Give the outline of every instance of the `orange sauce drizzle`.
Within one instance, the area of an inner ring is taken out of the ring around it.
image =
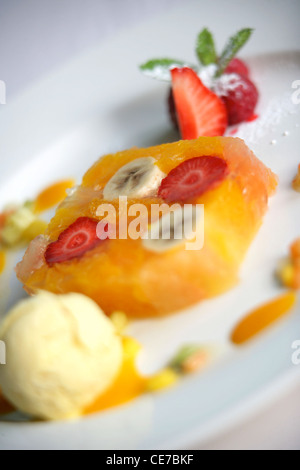
[[[234,344],[239,345],[243,344],[262,331],[289,312],[295,304],[297,299],[297,294],[291,291],[286,293],[278,298],[266,304],[265,304],[253,311],[240,322],[234,330],[231,336],[231,339]]]
[[[141,395],[145,390],[146,379],[141,376],[136,367],[136,360],[140,347],[136,341],[129,338],[124,338],[124,358],[121,370],[116,380],[107,391],[103,394],[90,406],[85,410],[84,414],[91,414],[126,403]]]
[[[65,199],[67,189],[74,187],[75,181],[71,179],[68,180],[60,181],[48,187],[41,192],[38,196],[35,202],[35,212],[40,213],[52,208],[58,204]]]
[[[6,255],[4,251],[0,251],[0,275],[1,275],[5,268],[6,260]]]

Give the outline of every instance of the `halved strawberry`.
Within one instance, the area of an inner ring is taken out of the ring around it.
[[[194,139],[203,136],[219,136],[223,135],[227,127],[227,114],[225,106],[221,99],[204,85],[194,70],[187,67],[175,68],[171,70],[174,97],[181,133],[183,139]]]
[[[102,240],[108,237],[103,237],[100,239],[99,234],[98,221],[86,217],[82,217],[78,219],[63,232],[60,235],[57,241],[50,244],[45,253],[45,259],[48,265],[52,265],[55,263],[59,263],[82,257],[86,252],[91,250],[104,241]],[[103,232],[107,231],[107,227],[103,227]]]
[[[223,158],[212,156],[203,156],[187,160],[171,171],[168,175],[162,182],[157,195],[168,202],[184,202],[194,197],[198,197],[210,190],[218,186],[225,178],[229,172],[227,163]]]

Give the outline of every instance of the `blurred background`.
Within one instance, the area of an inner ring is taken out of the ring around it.
[[[121,31],[165,13],[183,3],[179,0],[0,0],[0,79],[6,81],[8,106],[15,96],[64,64],[89,49],[108,41]],[[202,449],[300,449],[300,386],[278,401],[270,404],[254,416],[250,416],[236,427],[231,429],[226,433],[206,442]],[[193,448],[197,448],[197,443],[193,443]],[[274,6],[275,2],[269,2]]]

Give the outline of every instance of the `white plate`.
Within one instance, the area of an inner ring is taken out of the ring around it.
[[[191,60],[196,33],[204,26],[208,26],[215,32],[220,47],[231,33],[245,26],[255,27],[256,31],[244,53],[247,58],[261,94],[258,111],[260,119],[242,126],[237,134],[242,136],[264,162],[280,175],[280,185],[264,224],[250,251],[242,270],[240,285],[227,294],[165,319],[136,322],[130,329],[145,347],[140,363],[145,371],[152,371],[162,366],[183,342],[218,343],[227,352],[221,362],[202,374],[185,379],[176,388],[154,396],[144,396],[128,405],[72,423],[0,423],[0,449],[26,448],[123,449],[190,447],[215,433],[227,428],[242,417],[275,398],[299,376],[299,369],[291,364],[292,343],[300,337],[300,314],[298,305],[294,313],[247,346],[237,350],[229,345],[228,336],[236,322],[249,310],[281,293],[273,275],[278,259],[285,254],[289,243],[300,234],[299,195],[291,190],[290,184],[299,163],[299,106],[292,103],[292,82],[300,78],[299,22],[300,1],[228,1],[224,11],[224,1],[210,2],[184,2],[184,7],[154,21],[122,34],[110,42],[69,63],[15,100],[0,109],[0,145],[1,149],[0,206],[8,202],[32,197],[47,184],[60,178],[74,176],[79,180],[84,171],[102,154],[133,146],[148,146],[174,139],[165,110],[166,86],[143,77],[136,65],[153,56],[173,56]],[[24,294],[12,275],[1,279],[1,313]],[[9,286],[11,296],[3,296]]]

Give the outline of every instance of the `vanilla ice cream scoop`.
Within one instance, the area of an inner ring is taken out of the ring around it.
[[[36,297],[20,302],[6,318],[0,328],[0,339],[6,344],[6,365],[0,367],[0,385],[3,395],[19,410],[39,418],[54,420],[76,417],[112,384],[120,369],[123,357],[121,341],[112,323],[92,300],[80,294],[71,294],[59,296],[41,291]]]

